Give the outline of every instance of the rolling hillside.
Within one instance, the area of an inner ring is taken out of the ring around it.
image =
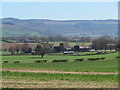
[[[117,34],[117,20],[68,20],[64,21],[60,20],[55,20],[39,19],[29,19],[23,20],[15,18],[3,18],[2,20],[1,18],[0,24],[2,24],[2,33],[3,37],[10,36],[20,36],[24,35],[33,36],[47,36],[62,35],[67,37],[68,36],[74,37],[87,36],[97,37],[101,35],[105,35],[116,36]]]

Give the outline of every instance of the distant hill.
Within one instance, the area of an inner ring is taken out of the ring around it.
[[[62,35],[67,37],[67,36],[71,37],[88,36],[97,37],[101,35],[106,35],[115,36],[117,35],[118,25],[117,20],[68,20],[64,21],[60,20],[55,20],[39,19],[31,19],[23,20],[15,18],[3,18],[2,20],[1,18],[0,24],[2,24],[2,33],[3,37],[10,36],[20,36],[24,35],[33,36],[47,36]]]

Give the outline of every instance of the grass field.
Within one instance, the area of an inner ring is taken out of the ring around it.
[[[66,71],[75,72],[100,72],[104,73],[109,72],[118,72],[118,59],[114,58],[119,55],[117,54],[119,53],[115,53],[96,55],[77,56],[69,55],[65,55],[58,53],[54,54],[48,54],[43,57],[45,58],[40,58],[40,56],[38,55],[18,55],[6,56],[2,56],[2,61],[8,61],[8,63],[3,63],[2,65],[3,69],[15,69],[34,70],[46,70],[63,71],[68,72]],[[43,73],[25,72],[21,72],[15,71],[17,72],[7,71],[3,71],[3,88],[67,88],[65,87],[74,88],[117,88],[118,82],[117,83],[118,77],[119,76],[115,74],[111,75],[93,75],[87,74],[89,75],[75,74],[69,74],[51,73]],[[107,59],[103,60],[93,61],[89,61],[88,58],[101,58],[99,57],[104,57]],[[68,62],[61,62],[53,63],[52,60],[68,60]],[[41,63],[35,63],[36,60],[47,60],[47,62]],[[78,62],[74,62],[75,59],[84,59],[84,61]],[[20,63],[14,63],[14,61],[20,61]]]
[[[57,88],[55,87],[60,88],[67,87],[84,88],[89,87],[93,88],[98,87],[117,87],[117,77],[119,76],[115,75],[83,75],[67,74],[56,74],[40,73],[31,73],[19,72],[15,72],[3,71],[3,76],[4,82],[3,80],[3,85],[7,85],[2,87],[8,88],[12,87],[13,89],[13,85],[16,88],[20,87],[29,88],[40,88],[38,87],[45,88]]]
[[[104,72],[117,72],[118,64],[117,66],[118,62],[116,58],[115,57],[119,54],[115,53],[110,53],[112,54],[96,55],[82,56],[78,56],[62,55],[45,55],[44,58],[40,58],[40,56],[38,55],[24,55],[8,56],[4,56],[2,57],[3,61],[10,61],[7,63],[3,63],[3,68],[15,68],[36,69],[41,69],[56,70],[73,71],[83,71],[87,72],[90,71],[101,72],[99,71]],[[89,61],[86,59],[90,58],[94,58],[97,57],[103,57],[107,58],[105,60],[93,61]],[[52,60],[68,60],[68,62],[58,63],[53,63]],[[35,63],[36,60],[48,60],[48,62],[44,63]],[[82,59],[80,58],[85,59],[85,60],[81,62],[74,62],[75,59]],[[15,65],[14,61],[20,61],[20,63],[16,64]]]
[[[9,51],[0,51],[1,54],[2,52],[2,55],[11,54]]]

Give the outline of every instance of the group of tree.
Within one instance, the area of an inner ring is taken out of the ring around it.
[[[15,54],[15,51],[18,55],[20,51],[21,54],[30,53],[31,53],[32,49],[28,46],[30,45],[26,43],[21,45],[18,44],[14,47],[10,47],[9,50],[10,53],[11,51],[11,54]]]
[[[119,45],[118,44],[118,38],[113,38],[115,39],[108,37],[110,36],[102,36],[98,38],[93,40],[92,43],[92,48],[93,48],[97,50],[103,50],[103,49],[105,50],[110,49],[108,50],[116,49],[117,50]]]
[[[9,48],[9,52],[11,52],[11,54],[16,54],[14,53],[19,54],[25,54],[32,53],[32,51],[39,52],[41,53],[39,54],[43,56],[41,57],[43,57],[45,53],[50,53],[51,51],[50,45],[46,43],[45,43],[40,44],[39,42],[33,50],[29,45],[30,44],[25,43],[24,44],[20,44],[22,45],[18,44],[16,46],[12,47]]]

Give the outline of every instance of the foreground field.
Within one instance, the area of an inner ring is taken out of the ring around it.
[[[3,88],[117,88],[118,84],[118,59],[114,58],[119,55],[117,54],[119,53],[112,53],[108,54],[94,55],[78,56],[66,55],[59,54],[55,54],[45,55],[45,57],[41,59],[39,55],[19,55],[7,56],[3,56],[3,65],[2,63],[3,69]],[[89,61],[88,58],[95,58],[98,57],[96,58],[105,57],[105,60]],[[52,60],[68,60],[68,62],[52,62]],[[39,63],[35,63],[36,60],[47,60],[47,62]],[[82,59],[80,58],[84,59],[84,61],[76,62],[73,60],[78,59]],[[16,61],[20,61],[20,63],[13,63]],[[8,63],[4,63],[4,61],[8,61]]]
[[[12,87],[17,88],[67,88],[65,87],[70,88],[117,88],[117,77],[119,76],[115,75],[85,75],[69,74],[56,74],[40,73],[34,73],[18,72],[12,72],[4,71],[3,74],[3,88],[14,88]]]

